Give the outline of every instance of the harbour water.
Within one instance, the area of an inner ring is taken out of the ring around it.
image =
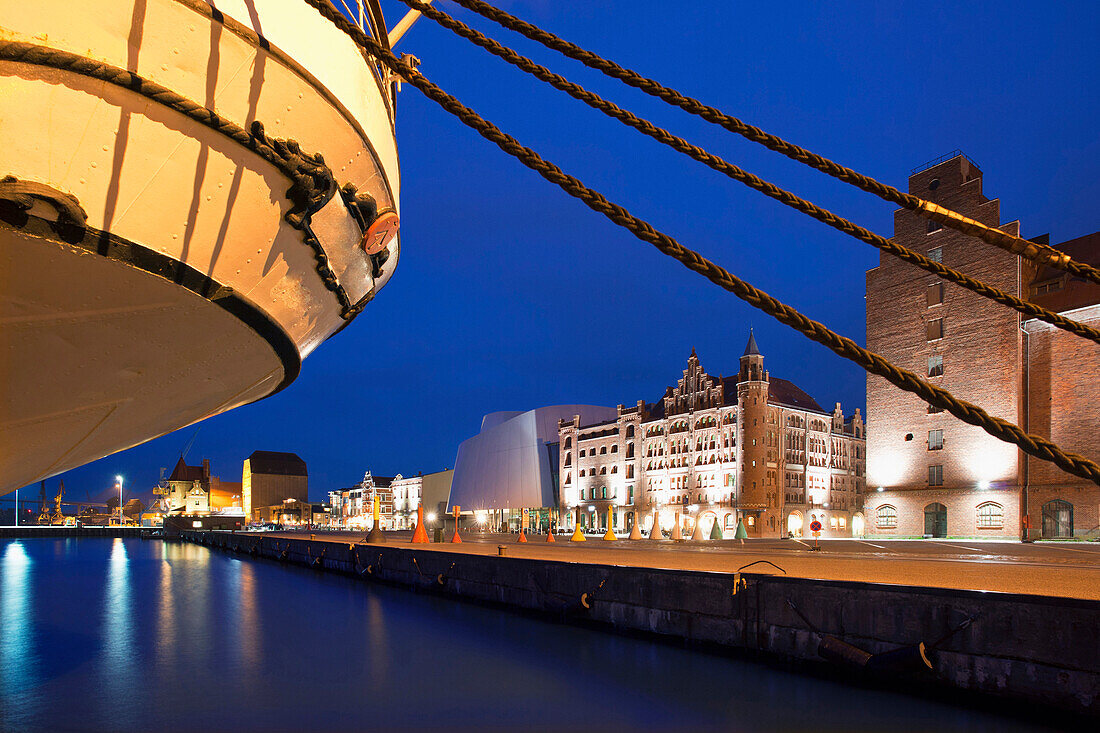
[[[763,664],[685,649],[664,643],[572,627],[272,562],[231,556],[189,544],[121,538],[0,540],[0,731],[260,730],[267,731],[597,730],[602,731],[847,730],[936,731],[1037,730],[1036,724],[985,708],[975,711],[954,703],[856,687]]]

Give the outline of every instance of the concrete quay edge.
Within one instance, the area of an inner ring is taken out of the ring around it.
[[[436,546],[362,544],[217,531],[182,531],[181,539],[213,548],[327,570],[460,599],[518,609],[575,622],[805,662],[821,662],[818,650],[823,636],[832,636],[871,654],[946,638],[927,654],[935,671],[910,677],[950,688],[1006,698],[1091,717],[1100,717],[1100,601],[1046,596],[787,577],[762,573],[677,570],[449,552]],[[963,630],[949,634],[968,618],[972,621]]]

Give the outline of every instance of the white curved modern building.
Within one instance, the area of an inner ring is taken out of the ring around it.
[[[586,405],[556,405],[523,412],[504,411],[487,414],[483,419],[480,433],[459,444],[448,506],[449,511],[458,505],[463,512],[471,510],[495,527],[504,513],[515,510],[556,506],[559,421],[579,415],[582,424],[593,424],[615,419],[618,413],[615,408]]]

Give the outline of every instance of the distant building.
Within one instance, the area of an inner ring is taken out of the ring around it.
[[[961,398],[1075,453],[1100,461],[1100,348],[1076,336],[1016,312],[885,254],[866,277],[867,347]],[[883,536],[1021,537],[1027,523],[1031,539],[1097,535],[1100,489],[951,416],[896,388],[878,376],[867,375],[868,436],[868,533]],[[894,241],[1012,294],[1094,327],[1100,327],[1100,288],[1051,267],[1038,267],[1015,255],[901,209],[894,216]],[[1019,221],[1002,224],[998,200],[984,196],[981,170],[963,154],[913,172],[908,191],[982,223],[1018,235]],[[1080,261],[1100,266],[1100,232],[1055,246]]]
[[[392,503],[393,507],[392,524],[392,529],[410,529],[415,528],[418,508],[422,500],[423,480],[421,476],[417,476],[405,478],[399,474],[391,481]]]
[[[426,523],[438,520],[446,513],[454,474],[453,468],[442,471],[426,474],[422,478],[422,500],[424,507]]]
[[[708,538],[718,522],[718,531],[731,538],[740,519],[751,537],[808,536],[813,519],[822,522],[822,536],[851,536],[863,533],[864,445],[863,424],[859,409],[846,419],[838,402],[830,413],[792,382],[772,376],[763,367],[764,358],[751,332],[736,377],[714,377],[706,373],[693,349],[676,387],[668,387],[662,399],[650,404],[640,401],[630,407],[619,405],[614,419],[588,424],[578,416],[559,425],[562,525],[606,528],[609,508],[613,530],[625,533],[638,521],[648,533],[656,510],[663,530],[670,531],[679,515],[682,533],[691,533],[697,521]]]
[[[560,420],[578,415],[582,423],[612,420],[616,414],[614,408],[585,405],[558,405],[522,412],[495,412],[485,416],[479,433],[461,443],[457,453],[449,499],[448,511],[457,504],[463,514],[472,512],[481,526],[518,528],[523,508],[542,509],[540,521],[544,521],[549,508],[558,505],[558,425]]]
[[[322,503],[313,503],[296,499],[287,499],[280,503],[271,506],[254,508],[250,517],[250,521],[256,523],[273,523],[296,526],[321,526],[329,524],[330,508]]]
[[[280,504],[287,499],[296,499],[304,502],[308,500],[308,477],[306,463],[295,454],[283,452],[255,451],[244,462],[242,478],[242,494],[245,517],[251,517],[254,508],[267,507]]]
[[[188,466],[181,455],[167,481],[167,492],[163,497],[169,513],[202,514],[213,512],[226,512],[241,507],[241,484],[236,482],[226,482],[211,474],[209,459],[202,459],[202,466]]]
[[[359,484],[350,488],[329,492],[330,521],[333,526],[352,529],[368,529],[374,526],[373,512],[374,500],[378,497],[379,507],[379,522],[382,529],[394,529],[394,495],[392,484],[397,477],[375,476],[368,470]]]

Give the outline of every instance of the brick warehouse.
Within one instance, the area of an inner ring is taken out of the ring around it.
[[[965,400],[1093,460],[1100,460],[1100,346],[997,304],[883,253],[878,266],[866,273],[867,347]],[[892,386],[880,377],[868,375],[867,389],[867,488],[865,508],[868,536],[998,537],[1047,538],[1096,537],[1100,529],[1100,488],[1022,452]],[[894,241],[1008,292],[1079,321],[1100,327],[1100,287],[1034,263],[903,210],[895,212]],[[951,157],[915,170],[909,179],[909,192],[991,226],[1019,235],[1019,222],[1000,223],[999,201],[983,196],[981,170],[957,150]],[[1100,232],[1056,245],[1075,259],[1094,264],[1100,263]]]

